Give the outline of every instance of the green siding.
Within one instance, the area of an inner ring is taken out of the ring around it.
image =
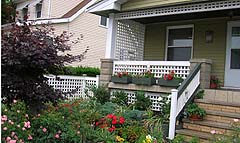
[[[212,70],[212,75],[216,75],[218,77],[222,80],[224,79],[225,56],[226,50],[226,44],[227,20],[218,20],[214,19],[216,20],[204,20],[188,22],[175,22],[160,24],[151,24],[146,26],[145,46],[144,51],[144,60],[164,60],[165,50],[166,40],[165,42],[166,36],[166,28],[167,26],[171,26],[193,24],[194,26],[194,37],[193,54],[193,58],[203,58],[210,59],[213,61]],[[205,38],[205,33],[209,30],[213,31],[214,35],[214,38],[212,43],[206,43]]]
[[[126,11],[139,9],[143,9],[147,8],[163,6],[170,5],[178,4],[183,3],[190,3],[190,2],[192,3],[202,1],[210,1],[208,0],[197,0],[199,1],[193,0],[131,0],[127,2],[122,5],[122,11]]]

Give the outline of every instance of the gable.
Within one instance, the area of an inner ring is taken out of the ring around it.
[[[123,4],[122,3],[121,11],[128,11],[142,9],[157,7],[172,5],[178,4],[189,3],[193,3],[205,1],[211,1],[209,0],[129,0],[129,1]]]

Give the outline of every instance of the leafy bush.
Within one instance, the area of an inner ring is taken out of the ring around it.
[[[134,104],[135,108],[135,109],[140,110],[147,110],[152,105],[151,100],[147,97],[145,97],[145,93],[143,92],[136,92],[136,100]]]
[[[112,102],[122,106],[127,106],[128,104],[128,95],[123,91],[117,91],[113,93],[112,96]]]
[[[202,89],[198,91],[196,95],[196,98],[199,99],[203,99],[203,98],[205,94],[203,93],[206,92]]]
[[[188,105],[186,110],[188,115],[194,115],[195,114],[200,116],[201,117],[202,117],[206,115],[206,111],[198,106],[196,103],[192,103]]]
[[[94,86],[89,89],[93,92],[93,97],[89,97],[94,100],[95,100],[100,103],[103,104],[107,102],[110,102],[110,98],[111,96],[109,92],[106,88],[105,86],[101,86],[97,87]]]
[[[62,94],[59,92],[49,87],[46,80],[43,75],[50,69],[61,69],[65,63],[70,63],[74,61],[81,61],[83,58],[86,51],[84,53],[77,56],[73,56],[69,54],[58,54],[69,51],[71,47],[70,43],[69,45],[71,35],[68,35],[67,32],[63,32],[60,36],[54,34],[54,29],[51,27],[45,25],[41,28],[32,28],[24,22],[22,26],[13,25],[12,29],[8,32],[2,33],[2,38],[1,42],[2,50],[1,54],[2,80],[2,102],[10,104],[14,99],[19,99],[23,100],[26,104],[32,107],[31,109],[39,110],[43,108],[44,103],[48,102],[52,102],[56,103],[57,99],[62,98]]]
[[[96,75],[100,75],[100,70],[99,68],[87,67],[80,67],[82,66],[78,67],[66,66],[67,67],[63,67],[62,69],[55,70],[57,69],[51,69],[48,73],[48,74],[63,75],[67,75],[82,76],[84,74],[88,75],[86,76],[96,77]]]

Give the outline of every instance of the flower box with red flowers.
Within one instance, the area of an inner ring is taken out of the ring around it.
[[[154,78],[154,74],[151,73],[151,71],[148,71],[146,72],[141,75],[134,76],[132,79],[132,83],[139,85],[145,85],[149,86],[157,84],[156,83],[156,79]]]
[[[126,72],[118,72],[117,74],[111,77],[111,82],[117,83],[121,83],[126,84],[131,83],[132,79],[132,77]]]
[[[180,77],[176,77],[175,73],[176,72],[172,71],[168,74],[165,74],[163,78],[159,78],[158,81],[158,85],[163,86],[174,87],[178,87],[183,81],[184,80]]]

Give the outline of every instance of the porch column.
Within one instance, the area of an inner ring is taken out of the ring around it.
[[[108,32],[107,35],[106,49],[105,56],[106,59],[114,59],[115,57],[116,41],[117,31],[117,27],[118,21],[114,19],[114,14],[109,14]]]
[[[192,71],[194,67],[195,67],[197,63],[201,63],[200,76],[200,87],[204,89],[207,88],[211,87],[210,86],[210,82],[211,70],[212,60],[208,59],[191,59],[190,62],[191,63],[190,66],[190,70]]]
[[[111,59],[101,59],[101,66],[100,81],[100,85],[108,85],[109,81],[110,82],[113,71],[113,61],[115,60]]]

